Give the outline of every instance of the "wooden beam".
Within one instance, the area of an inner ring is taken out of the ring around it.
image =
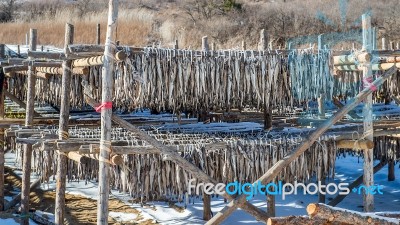
[[[68,48],[70,53],[79,54],[92,53],[103,54],[105,49],[103,44],[101,46],[99,42],[97,45],[87,44],[73,44],[68,46]]]
[[[64,68],[54,67],[36,67],[36,70],[39,72],[50,74],[59,74],[59,75],[63,74],[63,72]],[[75,68],[71,68],[72,74],[86,75],[89,74],[89,68],[85,67],[73,67]]]
[[[85,156],[78,154],[80,153],[74,152],[70,152],[66,153],[67,157],[72,160],[78,163],[85,164],[87,164],[89,159]]]
[[[303,216],[289,216],[285,217],[272,217],[268,219],[267,224],[268,225],[290,225],[294,224],[309,225],[314,225],[318,224],[321,225],[325,223],[323,223],[317,219],[311,219],[307,217]],[[344,225],[348,225],[346,224],[341,224]]]
[[[381,71],[386,70],[394,66],[398,68],[400,68],[400,63],[398,62],[394,63],[386,63],[372,64],[371,67],[372,71]],[[362,71],[363,65],[343,65],[339,66],[334,66],[334,69],[338,71]]]
[[[33,59],[49,59],[62,60],[66,60],[69,58],[67,57],[66,57],[64,53],[49,52],[45,52],[35,51],[28,50],[28,51],[27,55]]]
[[[94,66],[103,65],[104,61],[104,55],[100,56],[96,56],[87,58],[79,59],[73,61],[73,67],[81,67]]]
[[[392,225],[399,224],[400,220],[375,215],[371,216],[368,216],[359,212],[344,209],[336,208],[322,204],[311,203],[307,207],[307,211],[308,215],[312,218],[317,218],[321,220],[325,220],[323,224],[327,223],[338,224],[344,223],[349,224],[371,224]]]
[[[336,143],[336,147],[338,148],[351,149],[356,149],[365,150],[370,149],[374,147],[374,142],[370,140],[341,140]]]
[[[16,65],[23,64],[23,62],[27,59],[19,58],[9,58],[8,60],[8,64],[11,65]]]
[[[56,67],[61,68],[62,66],[62,62],[37,62],[33,61],[32,63],[34,67]]]
[[[357,63],[355,62],[362,62],[371,61],[372,57],[372,56],[370,53],[366,52],[361,52],[357,54],[345,55],[333,56],[333,62],[334,66],[349,65],[353,65]]]
[[[331,118],[327,120],[313,132],[309,135],[305,141],[296,148],[293,152],[289,154],[279,161],[266,172],[263,176],[258,179],[255,183],[261,182],[264,184],[269,182],[275,178],[281,171],[281,170],[287,166],[296,159],[304,152],[311,147],[314,142],[326,131],[334,124],[347,114],[351,110],[357,106],[360,102],[373,92],[370,88],[365,88],[355,97],[354,101],[346,105],[332,116]],[[246,202],[246,195],[242,195],[244,194],[238,196],[213,217],[207,224],[209,225],[214,224],[219,224],[229,216],[240,205]],[[379,78],[374,81],[373,84],[376,88],[383,84],[383,82],[393,75],[397,70],[397,69],[393,67],[387,71]]]
[[[32,145],[28,144],[24,147],[23,158],[23,174],[22,179],[21,212],[22,217],[20,225],[29,225],[29,217],[27,217],[29,214],[29,205],[30,183],[31,167],[32,149]],[[34,67],[29,66],[28,70],[27,93],[27,104],[26,111],[25,126],[33,126],[34,107],[35,87],[36,82],[36,78],[34,75]],[[37,42],[37,29],[30,29],[30,37],[29,50],[34,51],[36,50]]]
[[[14,65],[12,66],[7,66],[3,67],[3,69],[4,73],[8,73],[22,71],[26,71],[28,70],[28,66],[22,65]]]
[[[158,154],[159,150],[151,146],[114,146],[112,142],[112,152],[119,155],[130,154]],[[83,152],[80,148],[79,150],[81,154],[95,153],[99,153],[100,151],[100,146],[97,144],[91,144],[86,146],[85,149],[89,149],[89,152]]]

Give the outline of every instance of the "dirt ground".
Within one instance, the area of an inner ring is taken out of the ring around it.
[[[78,195],[66,194],[66,224],[71,225],[89,225],[96,224],[97,210],[97,201]],[[55,191],[45,191],[37,189],[30,193],[31,209],[39,210],[51,213],[54,213]],[[118,225],[133,224],[145,225],[154,224],[153,221],[149,220],[142,222],[134,222],[143,219],[137,210],[130,207],[118,199],[109,199],[109,211],[118,212],[131,213],[137,215],[136,220],[128,223],[123,223],[115,221],[112,217],[108,217],[108,224]],[[14,174],[9,168],[6,168],[5,174],[5,195],[10,196],[15,189],[20,189],[22,184],[19,177]],[[13,215],[17,210],[13,208],[0,213],[0,218],[16,218]]]

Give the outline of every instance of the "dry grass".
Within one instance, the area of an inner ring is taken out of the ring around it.
[[[146,1],[133,0],[124,2],[119,14],[117,38],[123,45],[129,45],[142,46],[160,42],[163,47],[172,47],[173,40],[178,40],[180,48],[199,48],[201,44],[201,36],[208,36],[210,41],[217,44],[217,48],[235,48],[240,46],[242,39],[246,41],[248,48],[252,49],[256,48],[260,29],[266,29],[271,39],[295,37],[305,35],[344,31],[354,28],[360,28],[360,16],[371,8],[373,26],[383,27],[387,30],[379,35],[387,35],[391,41],[400,41],[400,18],[396,15],[400,10],[400,5],[397,0],[374,1],[366,0],[350,0],[346,1],[348,5],[345,11],[340,9],[339,0],[292,0],[280,1],[260,0],[256,1],[248,0],[236,0],[242,4],[242,11],[234,10],[222,13],[216,9],[213,14],[206,17],[198,9],[197,4],[212,0],[186,0],[164,1],[150,0]],[[99,3],[94,2],[92,6],[95,10],[86,14],[81,18],[79,9],[67,4],[61,9],[45,12],[31,20],[20,18],[14,23],[0,24],[0,40],[5,43],[24,44],[25,36],[29,28],[38,28],[39,44],[63,45],[65,23],[69,22],[75,25],[75,43],[94,43],[96,35],[96,26],[99,22],[102,26],[102,43],[105,36],[105,26],[107,18],[107,10]],[[317,15],[323,15],[329,23],[323,22]],[[342,10],[346,14],[340,14]]]
[[[106,29],[107,17],[107,13],[106,11],[96,14],[88,14],[84,19],[80,19],[68,11],[63,11],[55,16],[55,18],[42,18],[41,20],[30,22],[23,22],[5,23],[0,25],[0,40],[5,43],[12,44],[25,44],[25,35],[29,30],[31,28],[36,28],[38,31],[38,45],[49,44],[62,47],[64,40],[65,23],[72,23],[75,27],[75,43],[96,43],[96,32],[97,24],[100,23],[102,29],[101,42],[104,42]],[[152,27],[151,18],[151,14],[147,15],[143,10],[122,10],[120,13],[120,18],[118,22],[117,33],[117,39],[121,41],[122,44],[142,46],[152,40],[150,35]]]
[[[87,198],[83,196],[70,194],[66,193],[66,225],[73,225],[77,224],[94,225],[97,221],[97,200]],[[55,207],[54,203],[56,197],[54,191],[45,191],[37,188],[30,193],[30,208],[47,212],[54,213]],[[108,219],[108,224],[118,225],[127,224],[133,224],[146,225],[155,224],[150,220],[143,220],[143,218],[139,211],[129,206],[117,199],[109,199],[109,208],[110,212],[122,212],[137,215],[136,221],[142,221],[138,222],[121,223],[116,221],[110,217]],[[16,176],[12,169],[6,168],[5,185],[5,189],[4,191],[6,195],[11,195],[10,191],[15,191],[14,188],[21,189],[22,185],[20,178]],[[5,212],[0,212],[0,218],[16,218],[12,213],[16,210],[13,208]]]

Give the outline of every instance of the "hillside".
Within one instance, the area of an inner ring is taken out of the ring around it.
[[[370,10],[373,16],[373,26],[380,27],[379,37],[385,35],[392,41],[396,42],[400,41],[400,34],[399,30],[400,20],[397,15],[400,10],[400,6],[397,0],[372,1],[366,0],[274,0],[265,1],[247,0],[169,0],[165,1],[155,0],[121,0],[117,37],[121,44],[138,46],[151,45],[155,43],[170,48],[177,39],[181,48],[198,48],[201,43],[201,36],[207,35],[212,43],[216,43],[217,48],[236,48],[241,46],[242,39],[246,41],[248,48],[256,48],[259,29],[266,29],[270,39],[274,41],[276,46],[283,45],[285,38],[315,34],[335,32],[344,32],[351,29],[360,27],[360,15]],[[52,0],[29,1],[1,0],[2,4],[2,15],[9,10],[10,18],[6,19],[2,16],[4,22],[0,26],[0,40],[5,43],[12,44],[25,44],[25,34],[29,28],[37,28],[39,33],[39,44],[48,44],[62,47],[63,41],[64,26],[66,22],[74,24],[76,28],[75,43],[95,43],[97,22],[102,24],[103,32],[105,31],[107,1],[101,0],[51,1]],[[14,1],[12,8],[6,6]]]

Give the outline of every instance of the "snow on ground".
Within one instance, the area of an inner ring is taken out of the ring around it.
[[[62,53],[63,51],[63,49],[48,45],[44,45],[46,46],[43,46],[43,51],[46,52],[53,52]],[[20,45],[20,53],[23,54],[27,54],[28,52],[29,46],[27,45]],[[18,50],[18,45],[6,45],[9,49],[15,52],[19,51]],[[38,45],[37,48],[38,51],[41,51],[42,45]]]
[[[179,212],[172,208],[165,202],[150,202],[142,207],[140,204],[134,204],[127,202],[130,198],[127,194],[123,194],[113,189],[110,196],[121,200],[131,207],[137,209],[140,213],[141,222],[149,219],[165,225],[204,224],[202,217],[202,210],[203,206],[200,198],[191,199],[187,207],[183,212]],[[375,184],[382,185],[383,195],[375,195],[375,211],[400,211],[400,171],[396,164],[396,180],[391,182],[387,182],[387,165],[374,175]],[[318,198],[317,194],[304,196],[300,190],[301,195],[288,195],[284,201],[281,196],[276,196],[276,208],[277,216],[302,215],[306,215],[306,208],[309,203],[317,202]],[[327,183],[336,182],[334,183],[343,182],[350,183],[362,174],[363,159],[353,156],[341,157],[336,160],[336,171],[334,180],[330,179]],[[74,181],[67,183],[67,193],[81,195],[94,199],[98,199],[98,185],[94,182]],[[258,222],[250,215],[239,209],[229,217],[223,224],[263,224]],[[337,206],[344,208],[357,211],[362,211],[362,196],[355,193],[351,193]],[[132,222],[138,219],[136,214],[110,212],[110,216],[121,222]],[[257,195],[249,202],[266,211],[266,197],[262,195]],[[226,205],[222,198],[213,198],[211,204],[214,215]],[[48,184],[42,184],[41,188],[45,190],[55,190],[55,181],[52,181]],[[13,155],[7,152],[6,157],[6,165],[12,165]],[[334,197],[327,195],[327,202]],[[184,203],[179,203],[176,205],[184,207]],[[2,222],[0,219],[0,224],[7,224]],[[375,164],[379,163],[376,160]]]
[[[0,218],[0,224],[3,225],[19,225],[20,223],[11,218],[5,219]],[[31,220],[29,222],[30,225],[38,225],[38,224]]]

